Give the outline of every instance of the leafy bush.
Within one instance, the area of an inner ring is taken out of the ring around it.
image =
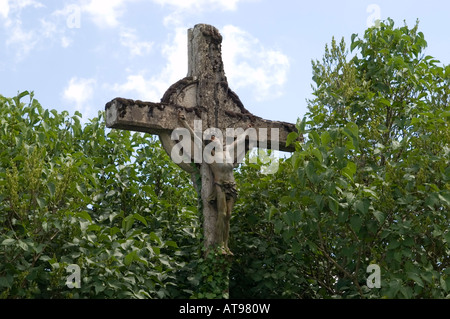
[[[0,233],[0,288],[2,297],[15,298],[48,298],[93,297],[97,298],[146,297],[155,298],[189,296],[192,290],[187,279],[178,275],[192,271],[188,264],[197,253],[195,236],[198,230],[196,198],[187,175],[175,167],[154,138],[140,134],[113,130],[106,132],[102,112],[83,126],[79,112],[70,117],[67,112],[60,113],[43,109],[32,93],[24,92],[11,99],[0,97],[0,222],[2,226]],[[64,281],[70,274],[65,270],[69,264],[78,264],[81,270],[81,289],[69,289]],[[27,96],[31,97],[29,103],[20,102]]]
[[[298,129],[308,136],[304,145],[296,144],[297,150],[290,159],[282,161],[277,175],[262,176],[258,173],[259,167],[247,167],[239,177],[241,198],[233,218],[235,241],[232,250],[238,253],[230,294],[238,297],[319,298],[385,297],[390,298],[450,298],[450,145],[450,66],[439,66],[436,59],[422,54],[427,42],[416,24],[411,30],[407,26],[395,28],[392,19],[366,31],[363,38],[353,35],[351,49],[358,53],[349,61],[344,40],[339,45],[333,40],[330,48],[326,47],[323,62],[313,61],[314,99],[309,101],[307,118],[297,124]],[[373,263],[379,265],[381,272],[381,288],[369,289],[367,267]],[[292,132],[291,142],[297,135]]]

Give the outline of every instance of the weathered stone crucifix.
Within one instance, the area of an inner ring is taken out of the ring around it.
[[[184,126],[199,139],[203,140],[202,132],[214,127],[222,132],[232,129],[241,132],[253,127],[256,134],[244,136],[247,141],[247,146],[253,145],[250,140],[256,139],[259,148],[266,148],[284,151],[294,151],[293,145],[286,147],[286,140],[289,133],[296,130],[295,125],[290,123],[266,120],[251,114],[243,105],[236,94],[228,86],[221,55],[221,47],[222,37],[215,27],[204,24],[199,24],[188,30],[188,75],[168,88],[160,103],[144,102],[137,100],[117,98],[106,104],[106,125],[110,128],[138,131],[159,135],[162,145],[170,156],[179,141],[173,138],[173,132],[179,128]],[[229,220],[236,193],[232,169],[229,162],[217,163],[209,163],[200,160],[191,152],[186,152],[189,157],[189,162],[180,161],[176,162],[180,167],[191,174],[194,181],[197,167],[201,177],[201,189],[195,187],[202,200],[204,223],[204,243],[206,248],[222,244],[225,253],[230,253],[227,244],[228,240]],[[225,141],[218,141],[217,136],[210,134],[208,140],[218,142],[220,146],[226,145]],[[193,135],[192,146],[196,147]],[[235,138],[240,136],[231,136],[231,142]],[[202,143],[201,148],[205,149],[206,145]],[[237,156],[232,160],[236,164]],[[195,125],[197,130],[191,130]],[[195,162],[194,166],[190,162]]]

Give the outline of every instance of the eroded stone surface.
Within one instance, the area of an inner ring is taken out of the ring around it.
[[[244,107],[237,94],[230,89],[225,75],[221,51],[222,36],[215,27],[204,24],[199,24],[188,30],[188,76],[170,86],[159,103],[147,102],[122,98],[116,98],[106,104],[106,127],[144,132],[159,135],[162,144],[169,155],[172,149],[177,142],[171,139],[171,132],[180,126],[178,113],[183,112],[186,122],[192,128],[195,120],[201,120],[203,131],[209,128],[216,128],[221,130],[225,140],[227,129],[240,129],[245,130],[250,127],[255,128],[258,134],[263,131],[257,137],[259,147],[273,148],[285,151],[294,151],[294,146],[286,147],[286,141],[289,133],[296,130],[295,125],[291,123],[266,120],[251,113]],[[209,166],[205,164],[197,164],[198,171],[191,164],[182,162],[178,164],[184,170],[194,175],[199,173],[201,177],[201,189],[196,188],[200,194],[203,202],[204,228],[205,246],[209,247],[217,243],[216,224],[218,214],[217,208],[207,200],[214,188],[214,177]],[[271,136],[272,128],[276,129],[277,136]],[[276,144],[271,145],[270,140],[276,140]]]

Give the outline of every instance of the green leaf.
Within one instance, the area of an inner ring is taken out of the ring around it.
[[[141,222],[146,226],[148,226],[147,221],[143,216],[137,213],[136,212],[133,216],[133,217]]]
[[[160,255],[160,248],[158,247],[152,246],[152,249],[156,255]]]
[[[350,224],[352,228],[355,232],[355,233],[359,233],[360,229],[362,225],[362,220],[360,216],[358,215],[353,215],[350,219]]]
[[[287,225],[293,226],[300,221],[301,217],[301,215],[299,211],[287,211],[283,216],[283,218]]]
[[[359,147],[359,131],[358,126],[354,123],[349,122],[345,127],[343,131],[344,134],[351,138],[346,144],[347,149],[356,149],[356,151]]]
[[[395,240],[390,241],[387,247],[389,250],[393,250],[397,249],[400,245],[400,242],[398,240],[394,239]]]
[[[370,205],[370,201],[366,199],[362,199],[355,201],[355,209],[360,212],[364,214],[366,214],[368,211]]]
[[[323,160],[323,156],[320,150],[315,148],[312,151],[312,153],[322,164]]]
[[[354,41],[352,40],[350,48],[351,52],[353,52],[353,51],[356,47],[360,45],[361,41],[357,40],[358,41]]]
[[[378,197],[375,191],[373,191],[373,190],[366,187],[363,189],[363,193],[366,195],[368,195],[375,198],[376,199],[378,199]]]
[[[98,225],[94,224],[92,224],[87,227],[87,231],[101,231],[102,228]]]
[[[280,234],[280,233],[284,226],[285,226],[281,220],[278,219],[274,221],[274,230],[275,234]]]
[[[346,149],[347,148],[343,147],[336,146],[334,149],[334,153],[339,160],[342,160],[344,158]]]
[[[138,258],[137,256],[137,252],[135,251],[133,251],[131,252],[125,256],[124,260],[124,264],[127,266],[129,266],[134,260]]]
[[[318,133],[316,132],[318,131],[311,131],[309,134],[310,140],[311,138],[316,146],[320,146],[321,144],[321,140]]]
[[[55,184],[52,182],[48,182],[47,185],[47,187],[50,193],[50,196],[53,197],[55,196]]]
[[[106,195],[106,197],[110,197],[115,195],[117,192],[114,190],[110,190]]]
[[[331,210],[335,213],[338,213],[339,211],[339,202],[335,199],[330,196],[328,198],[328,205]]]
[[[305,133],[306,121],[306,115],[302,120],[298,119],[296,124],[296,128],[297,128],[299,134],[301,134]]]
[[[81,194],[85,194],[86,191],[83,185],[78,185],[80,184],[76,183],[76,188]]]
[[[165,244],[167,246],[175,248],[178,248],[178,246],[176,242],[172,241],[166,241]]]
[[[448,245],[450,245],[450,231],[448,231],[443,235],[445,236],[443,236]]]
[[[154,193],[153,187],[149,185],[143,185],[141,189],[145,192],[150,194]]]
[[[132,225],[133,227],[134,220],[135,220],[133,215],[128,215],[130,216],[125,217],[122,222],[122,227],[126,233],[127,232],[131,229]]]
[[[291,144],[295,141],[296,141],[299,136],[300,135],[296,132],[290,132],[287,137],[286,142],[286,146],[292,145]]]
[[[18,242],[19,247],[23,249],[25,251],[29,250],[28,249],[28,245],[24,242],[20,240]]]
[[[332,138],[329,132],[327,131],[324,132],[320,135],[321,139],[322,146],[324,146],[328,145],[328,144],[332,139]]]
[[[378,211],[373,211],[373,214],[374,216],[381,225],[383,223],[385,219],[385,215],[382,212]]]
[[[424,287],[424,284],[422,280],[418,274],[411,272],[407,272],[407,274],[408,278],[416,282],[420,287]]]
[[[8,288],[12,287],[14,281],[14,277],[12,275],[8,274],[4,275],[6,276],[1,276],[0,279],[0,287]]]
[[[438,194],[438,197],[443,204],[448,206],[449,208],[450,206],[450,194],[446,193],[441,193],[443,194]]]
[[[44,198],[41,198],[37,197],[36,200],[38,204],[39,208],[44,209],[42,208],[46,207],[47,204]]]
[[[92,218],[91,217],[87,211],[82,211],[76,214],[78,218],[79,217],[80,217],[89,221],[92,222]]]
[[[346,124],[345,129],[347,129],[353,136],[357,138],[359,135],[359,130],[358,126],[354,123],[352,122],[350,122]]]
[[[8,246],[11,245],[16,242],[16,240],[11,238],[10,238],[3,240],[2,245]]]
[[[356,172],[356,164],[350,161],[348,161],[347,164],[348,165],[341,170],[342,175],[343,175],[348,178],[352,181],[353,181],[353,176]]]
[[[106,289],[106,287],[104,283],[102,282],[94,282],[94,285],[93,283],[95,290],[95,292],[97,295]]]
[[[385,105],[389,107],[391,107],[391,102],[388,100],[384,98],[382,98],[378,100],[380,101],[380,102]]]
[[[278,210],[273,206],[272,205],[269,212],[269,216],[268,220],[270,221],[277,212],[278,214]]]
[[[318,176],[316,173],[314,163],[310,161],[307,165],[305,170],[308,178],[312,183],[316,184],[318,181]]]
[[[151,240],[152,240],[160,244],[161,244],[161,239],[155,234],[157,233],[151,232],[149,235]]]

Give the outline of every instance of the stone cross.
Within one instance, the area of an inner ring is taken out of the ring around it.
[[[294,124],[284,122],[265,120],[250,113],[243,105],[238,97],[228,86],[227,79],[225,75],[221,52],[222,37],[215,27],[204,24],[199,24],[188,30],[188,76],[170,86],[163,96],[160,103],[144,102],[136,100],[117,98],[106,104],[106,126],[110,128],[121,129],[144,132],[159,135],[162,145],[169,155],[178,141],[172,139],[172,132],[181,126],[179,113],[183,113],[183,120],[192,127],[194,122],[201,123],[202,132],[208,128],[216,128],[224,132],[228,129],[240,129],[245,130],[250,127],[255,128],[257,135],[256,139],[260,147],[285,151],[295,151],[293,145],[286,146],[287,137],[290,132],[297,131]],[[196,188],[202,200],[204,220],[204,243],[207,248],[219,243],[218,234],[216,225],[218,216],[218,205],[211,201],[211,196],[217,184],[210,165],[197,162],[201,178],[201,189]],[[180,167],[191,174],[195,174],[195,169],[192,164],[183,162],[177,163]]]

